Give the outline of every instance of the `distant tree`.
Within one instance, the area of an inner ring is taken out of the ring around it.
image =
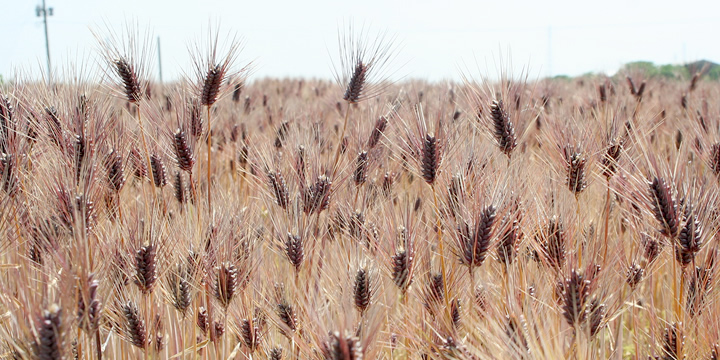
[[[656,76],[660,74],[660,70],[651,62],[647,61],[637,61],[628,63],[623,66],[622,71],[626,73],[633,73],[637,72],[642,73],[647,77],[652,77]]]
[[[689,72],[686,67],[681,65],[676,65],[667,64],[659,66],[659,75],[666,78],[671,79],[685,79],[689,78]]]
[[[719,80],[720,78],[720,66],[714,66],[708,71],[707,76],[709,79],[714,80]]]
[[[720,65],[705,60],[696,61],[696,62],[680,65],[667,64],[661,65],[656,65],[651,62],[645,61],[638,61],[625,64],[618,72],[616,76],[624,77],[628,75],[633,76],[633,74],[642,74],[645,78],[662,77],[667,79],[682,80],[688,80],[697,72],[711,80],[720,80]]]
[[[703,75],[707,75],[709,71],[719,66],[719,65],[713,62],[706,60],[699,60],[689,63],[685,64],[685,66],[688,70],[689,74],[701,73]]]

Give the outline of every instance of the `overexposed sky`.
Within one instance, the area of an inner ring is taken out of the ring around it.
[[[97,42],[90,29],[107,34],[107,27],[122,29],[127,20],[135,21],[160,37],[164,80],[172,80],[191,70],[188,46],[197,40],[210,23],[219,24],[223,33],[235,33],[245,39],[245,47],[239,59],[255,61],[253,77],[273,76],[332,77],[331,56],[337,58],[337,29],[348,20],[396,35],[402,45],[396,62],[400,66],[397,73],[406,77],[435,80],[460,79],[461,70],[469,68],[472,75],[495,75],[498,62],[528,69],[532,77],[564,74],[573,76],[589,72],[614,73],[624,62],[646,60],[658,63],[680,63],[702,59],[720,62],[720,49],[717,38],[720,33],[720,1],[653,1],[612,0],[604,1],[474,1],[384,0],[346,1],[330,0],[285,1],[202,1],[134,0],[111,1],[99,0],[46,0],[54,15],[48,19],[51,56],[54,68],[66,68],[73,64],[91,64],[97,60]],[[46,68],[44,34],[41,18],[36,17],[35,8],[42,0],[0,0],[1,17],[0,26],[0,75],[7,79],[19,72],[36,77]],[[157,77],[156,61],[151,71]]]

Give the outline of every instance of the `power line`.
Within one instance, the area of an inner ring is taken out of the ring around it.
[[[51,62],[49,46],[49,42],[47,21],[47,17],[53,15],[53,8],[47,8],[46,5],[45,0],[42,0],[42,8],[39,4],[36,8],[36,17],[43,17],[46,50],[48,75],[49,83],[52,84],[52,77]]]

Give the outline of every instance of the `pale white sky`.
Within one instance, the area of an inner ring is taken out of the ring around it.
[[[161,38],[164,79],[170,80],[189,70],[188,45],[198,38],[209,22],[219,23],[224,32],[232,31],[246,39],[246,45],[240,58],[255,61],[253,78],[293,76],[332,78],[330,56],[336,56],[336,39],[338,26],[350,19],[357,24],[365,23],[374,29],[386,29],[397,36],[402,45],[397,62],[402,65],[398,73],[407,77],[435,80],[460,78],[461,69],[469,67],[474,76],[484,72],[494,73],[499,58],[510,54],[514,67],[527,66],[533,77],[558,74],[577,75],[591,71],[613,73],[626,61],[645,60],[661,63],[678,63],[703,59],[720,62],[720,2],[691,0],[679,1],[655,1],[609,0],[605,1],[557,0],[534,1],[386,0],[342,1],[334,0],[256,1],[82,0],[45,0],[55,13],[48,19],[51,56],[54,68],[66,67],[71,63],[93,63],[96,56],[97,42],[91,32],[92,28],[103,31],[105,24],[120,30],[127,19],[135,20]],[[38,74],[45,69],[45,49],[42,22],[34,13],[41,0],[0,0],[0,74],[7,79],[19,70],[25,73]],[[155,64],[152,73],[158,75]]]

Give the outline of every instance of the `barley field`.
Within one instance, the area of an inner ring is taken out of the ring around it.
[[[333,62],[336,81],[304,79],[255,79],[238,42],[199,44],[190,55],[196,65],[183,80],[170,83],[151,82],[141,38],[123,38],[100,46],[103,73],[85,75],[77,68],[52,83],[10,78],[0,88],[0,355],[12,359],[719,359],[720,305],[715,299],[720,163],[720,85],[697,72],[692,78],[666,79],[635,72],[567,79],[534,79],[505,70],[493,75],[468,69],[460,82],[392,81],[387,75],[398,48],[390,37],[361,37],[349,30],[339,36],[340,50]]]

